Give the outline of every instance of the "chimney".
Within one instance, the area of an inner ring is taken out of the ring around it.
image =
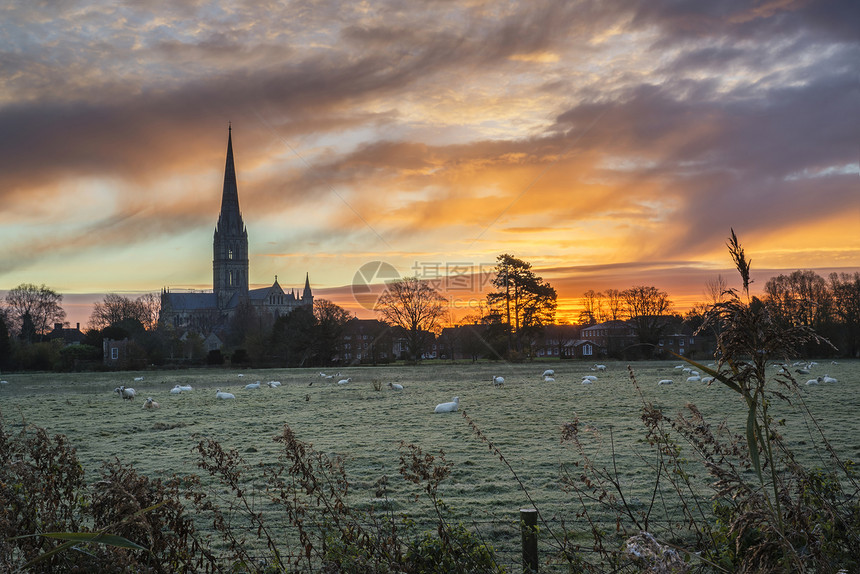
[[[80,330],[80,323],[78,322],[77,321],[76,326],[77,330]]]
[[[62,330],[63,324],[61,323],[55,323],[54,325],[54,329],[55,331],[59,331]]]

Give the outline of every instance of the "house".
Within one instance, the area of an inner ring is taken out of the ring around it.
[[[79,323],[73,328],[64,327],[64,323],[55,323],[52,331],[47,334],[48,340],[62,340],[67,345],[78,345],[82,343],[86,340],[85,334],[81,332]]]

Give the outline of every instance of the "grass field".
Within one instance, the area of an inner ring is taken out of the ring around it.
[[[45,427],[50,434],[65,434],[76,447],[89,481],[96,481],[101,463],[116,457],[152,478],[198,472],[192,450],[199,437],[209,437],[238,450],[249,463],[275,461],[278,446],[272,439],[286,424],[319,451],[343,456],[352,488],[351,503],[359,507],[377,502],[376,481],[386,475],[392,510],[405,513],[420,521],[429,517],[428,505],[411,503],[414,486],[398,478],[399,443],[414,443],[429,453],[442,449],[454,466],[452,475],[440,492],[457,517],[478,527],[499,548],[514,544],[519,508],[530,503],[509,470],[473,433],[461,414],[464,410],[503,453],[546,519],[576,521],[577,502],[560,488],[561,467],[575,461],[574,451],[560,442],[560,426],[576,417],[595,430],[587,435],[594,458],[608,465],[611,460],[610,434],[622,483],[631,498],[646,499],[653,488],[652,452],[644,441],[640,413],[642,403],[629,378],[626,364],[608,361],[606,373],[592,373],[586,363],[566,362],[519,364],[490,363],[346,368],[334,380],[321,379],[318,370],[205,370],[62,374],[10,374],[0,377],[9,383],[0,385],[0,411],[7,429],[26,423]],[[841,457],[860,460],[860,361],[821,362],[810,375],[799,375],[801,395]],[[742,434],[746,410],[739,397],[725,387],[686,382],[675,362],[643,362],[631,364],[646,400],[673,414],[692,401],[711,423],[726,419],[737,432]],[[786,419],[785,436],[806,463],[816,464],[815,440],[795,406],[774,405],[774,416]],[[433,414],[434,406],[459,395],[461,413]],[[118,385],[133,386],[138,394],[134,401],[121,400],[114,390]],[[836,384],[802,385],[808,378],[827,373],[839,380]],[[190,384],[195,390],[177,395],[168,393],[176,384]],[[216,400],[216,387],[236,395],[235,401]],[[556,369],[555,382],[544,382],[540,375],[546,367]],[[161,403],[156,411],[141,408],[147,396]],[[592,386],[579,383],[585,374],[598,374]],[[260,390],[246,390],[243,385],[259,380],[264,384]],[[490,382],[493,374],[506,378],[500,389]],[[404,385],[403,391],[388,390],[389,381]],[[676,384],[657,386],[658,379],[673,378]],[[692,467],[701,481],[707,479],[700,467]],[[333,382],[346,376],[353,380],[344,386]],[[279,388],[266,388],[266,381],[281,381]],[[373,379],[382,383],[382,390],[374,390]]]

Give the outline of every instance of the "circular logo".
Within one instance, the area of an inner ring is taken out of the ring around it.
[[[381,261],[372,261],[361,266],[355,273],[351,287],[354,298],[364,309],[374,310],[377,302],[385,289],[384,282],[400,279],[398,271],[389,263]]]

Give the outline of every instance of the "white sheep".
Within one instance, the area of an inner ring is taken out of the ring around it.
[[[235,395],[231,393],[223,392],[219,389],[216,389],[216,399],[235,399]]]
[[[658,385],[666,385],[673,384],[673,380],[669,379],[663,379],[657,382]]]
[[[495,376],[492,378],[492,382],[494,386],[499,387],[503,385],[505,381],[503,377],[499,376]]]
[[[593,382],[596,381],[597,381],[597,376],[593,375],[587,375],[583,377],[583,379],[587,379]]]
[[[459,402],[459,397],[455,396],[451,402],[442,403],[437,405],[434,410],[434,413],[457,412],[458,408]]]
[[[261,381],[257,381],[254,383],[246,384],[244,388],[249,390],[260,389],[261,385]]]
[[[581,384],[585,385],[589,385],[593,384],[594,380],[595,379],[593,379],[586,377],[582,380]]]
[[[404,387],[400,384],[393,383],[389,383],[388,385],[391,390],[398,391],[402,391]]]
[[[700,376],[698,375],[695,375],[687,377],[686,381],[689,382],[700,382],[701,380]]]
[[[606,371],[606,365],[602,364],[595,364],[592,368],[593,371],[597,371],[602,372]]]
[[[134,377],[134,381],[142,381],[144,380],[144,376]]]
[[[549,376],[550,377],[554,376],[554,370],[552,369],[548,369],[543,372],[542,376],[547,377]]]
[[[136,394],[136,390],[130,387],[122,386],[115,388],[115,392],[117,392],[122,399],[133,400]]]
[[[837,383],[838,381],[837,379],[829,376],[830,375],[825,374],[823,377],[819,377],[820,381],[824,383]]]
[[[808,385],[818,385],[820,381],[821,377],[819,377],[819,378],[807,380],[805,384]]]
[[[144,403],[142,408],[149,409],[156,409],[160,408],[160,406],[158,402],[154,401],[152,397],[148,397]]]
[[[544,376],[544,381],[547,382],[555,382],[555,380],[553,376]]]
[[[189,392],[193,390],[193,387],[190,385],[185,384],[187,385],[177,385],[183,393],[184,392]]]
[[[182,390],[182,388],[181,386],[177,384],[170,390],[170,394],[181,394]]]
[[[350,378],[345,378],[347,379],[343,379],[339,380],[337,384],[340,385],[345,385],[351,382],[353,380]]]
[[[269,388],[276,388],[281,386],[281,382],[279,381],[269,381],[268,380],[267,385]]]

